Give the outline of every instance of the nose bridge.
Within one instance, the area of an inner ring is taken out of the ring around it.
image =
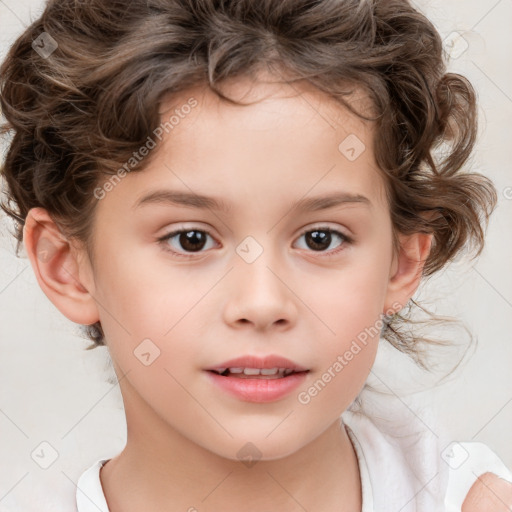
[[[242,288],[249,286],[253,290],[243,290],[253,295],[263,294],[269,300],[273,295],[282,293],[281,289],[282,284],[275,274],[275,269],[282,268],[281,260],[283,255],[279,255],[279,249],[272,246],[272,237],[268,236],[261,242],[252,236],[248,236],[237,246],[236,251],[239,257],[237,264],[239,270],[238,276],[242,283]]]
[[[262,243],[253,236],[247,236],[236,248],[237,258],[232,278],[233,288],[229,300],[226,313],[228,322],[250,322],[259,327],[267,327],[273,324],[293,321],[295,309],[291,293],[286,284],[286,277],[281,275],[284,267],[282,260],[283,256],[279,252],[279,248],[271,246],[271,236],[266,236]]]

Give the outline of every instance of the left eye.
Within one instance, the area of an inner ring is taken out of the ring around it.
[[[337,231],[327,227],[321,227],[314,229],[309,229],[300,235],[299,239],[305,236],[307,247],[315,252],[327,252],[327,256],[335,254],[342,250],[346,244],[351,242],[351,239],[347,236]],[[338,246],[338,248],[331,251],[325,251],[331,245],[333,238],[337,238],[342,241]]]

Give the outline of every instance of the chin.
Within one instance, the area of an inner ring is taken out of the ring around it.
[[[217,445],[211,447],[211,451],[222,457],[227,459],[244,463],[249,467],[253,466],[256,462],[273,461],[283,459],[301,450],[307,443],[299,439],[290,439],[289,435],[286,440],[281,436],[277,435],[272,439],[273,434],[267,438],[259,436],[257,437],[243,436],[228,440],[228,445],[222,446]]]

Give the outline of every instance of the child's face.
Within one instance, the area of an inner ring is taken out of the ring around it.
[[[403,296],[390,279],[397,269],[392,246],[392,228],[382,180],[374,161],[371,129],[341,107],[331,108],[324,97],[308,89],[300,97],[289,87],[256,85],[254,92],[269,95],[269,99],[244,108],[220,103],[212,93],[195,89],[166,105],[162,120],[167,121],[176,108],[181,114],[148,169],[128,174],[98,202],[94,228],[96,265],[91,275],[81,266],[81,280],[94,298],[123,392],[129,431],[150,434],[157,425],[227,458],[236,459],[238,450],[250,440],[268,460],[292,453],[309,443],[332,425],[361,391],[376,356],[381,315]],[[236,396],[218,386],[207,369],[242,355],[271,355],[282,356],[310,370],[295,389],[277,399],[260,402]],[[213,197],[229,206],[229,211],[178,205],[164,200],[139,202],[150,193],[172,191]],[[367,198],[317,210],[293,210],[294,203],[337,193]],[[188,242],[183,235],[158,243],[158,239],[178,229],[200,231]],[[314,236],[314,228],[331,228],[354,241],[350,242],[321,230]],[[192,96],[198,101],[197,107],[181,109]]]

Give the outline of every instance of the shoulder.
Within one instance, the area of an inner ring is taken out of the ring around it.
[[[463,503],[462,512],[509,512],[512,508],[512,483],[505,480],[492,473],[488,472],[478,478],[471,488]]]

